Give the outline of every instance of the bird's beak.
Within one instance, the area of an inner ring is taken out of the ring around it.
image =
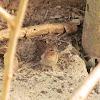
[[[56,51],[59,52],[61,51],[57,49]]]

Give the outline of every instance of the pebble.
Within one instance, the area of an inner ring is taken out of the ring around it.
[[[75,92],[74,91],[74,88],[70,88],[69,91],[71,93]]]
[[[72,21],[70,21],[71,24],[80,25],[80,19],[72,19]]]

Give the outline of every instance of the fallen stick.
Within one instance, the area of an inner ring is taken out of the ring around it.
[[[46,34],[50,33],[48,34],[54,34],[55,33],[62,34],[65,30],[67,34],[71,34],[72,33],[77,32],[78,28],[77,25],[71,24],[67,23],[69,24],[63,24],[65,23],[59,24],[60,23],[56,23],[52,24],[44,24],[33,26],[31,26],[23,28],[20,30],[19,31],[20,34],[19,34],[18,38],[21,38],[25,36],[28,37],[41,35]],[[0,41],[8,40],[10,36],[10,30],[6,29],[5,30],[1,30],[0,33]]]

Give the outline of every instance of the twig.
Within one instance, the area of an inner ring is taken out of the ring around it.
[[[18,11],[17,15],[14,19],[14,21],[12,17],[10,19],[9,16],[11,15],[7,14],[3,9],[2,12],[2,17],[7,20],[10,25],[11,30],[10,33],[11,31],[10,36],[11,34],[10,39],[7,51],[7,55],[5,59],[6,61],[5,67],[4,80],[2,90],[1,100],[8,100],[9,92],[11,83],[10,85],[11,82],[12,74],[13,63],[14,57],[16,50],[17,41],[18,37],[18,33],[19,33],[18,31],[20,28],[22,24],[23,19],[25,14],[26,7],[28,2],[28,0],[20,0],[19,10]],[[8,19],[7,17],[8,15]]]
[[[67,8],[71,8],[80,12],[84,14],[85,12],[86,11],[73,7],[69,7]]]
[[[99,81],[100,77],[100,62],[95,68],[93,71],[92,73],[91,71],[91,73],[87,79],[85,81],[80,87],[72,96],[69,100],[85,100],[88,95],[95,86],[98,81]]]
[[[8,12],[1,7],[0,8],[0,16],[6,20],[10,25],[14,26],[14,20],[15,16],[10,15]]]
[[[48,14],[49,10],[47,10],[46,14],[45,14],[44,18],[45,20]]]

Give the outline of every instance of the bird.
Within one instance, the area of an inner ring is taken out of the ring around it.
[[[41,63],[43,65],[47,66],[52,67],[53,71],[57,66],[58,58],[58,54],[60,53],[58,53],[56,45],[50,45],[50,47],[49,45],[41,56],[40,64]]]

